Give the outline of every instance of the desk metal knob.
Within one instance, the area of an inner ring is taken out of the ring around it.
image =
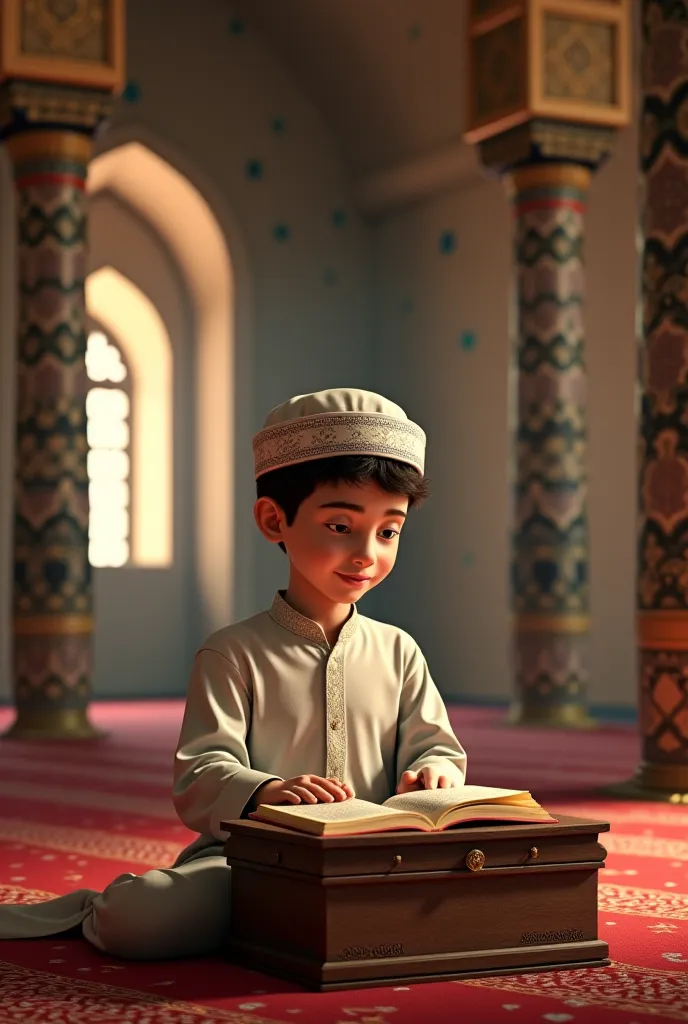
[[[480,870],[484,867],[486,858],[483,852],[478,849],[474,849],[467,854],[465,863],[469,870],[476,872]]]
[[[395,855],[393,858],[393,866],[397,866],[402,863],[402,855]]]
[[[530,848],[529,853],[530,858],[534,860],[538,858],[539,853],[537,847],[536,848],[535,846]]]

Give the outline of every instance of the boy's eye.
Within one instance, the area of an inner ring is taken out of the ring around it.
[[[325,525],[333,532],[342,534],[350,529],[346,524],[329,523]]]
[[[345,524],[327,523],[326,527],[332,532],[339,535],[346,535],[346,533],[350,532],[350,527]],[[388,528],[380,531],[381,535],[389,534],[383,539],[392,540],[398,535],[398,531],[391,528]]]

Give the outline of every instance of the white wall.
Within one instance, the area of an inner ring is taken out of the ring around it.
[[[89,202],[90,259],[88,273],[109,265],[130,279],[157,308],[169,336],[172,351],[173,407],[173,565],[165,568],[126,566],[120,569],[94,568],[94,611],[96,616],[94,690],[97,697],[168,694],[183,691],[187,681],[188,667],[197,639],[194,632],[196,590],[193,560],[193,502],[189,481],[193,475],[193,320],[185,285],[168,252],[149,226],[113,196],[101,192]],[[146,337],[141,337],[135,343],[145,347]]]
[[[142,91],[137,104],[119,103],[114,121],[116,127],[132,120],[147,125],[173,147],[189,155],[202,177],[220,194],[237,227],[252,283],[252,325],[241,329],[237,338],[236,450],[237,454],[237,572],[236,613],[239,618],[263,607],[284,577],[285,563],[281,552],[260,539],[252,519],[254,495],[250,442],[270,408],[294,394],[332,386],[370,386],[372,377],[368,232],[351,209],[340,157],[312,102],[303,95],[288,72],[253,29],[236,36],[229,29],[231,18],[225,6],[208,0],[194,5],[192,18],[185,0],[168,0],[162,25],[156,0],[141,0],[129,5],[128,48],[129,75]],[[263,163],[263,178],[258,181],[247,178],[246,165],[253,158]],[[291,238],[285,242],[275,241],[272,229],[281,222],[290,226]],[[333,227],[331,213],[341,207],[347,210],[346,226]],[[282,117],[285,131],[274,133],[271,122]],[[330,269],[336,273],[336,283],[328,283]],[[244,552],[251,572],[243,571]]]

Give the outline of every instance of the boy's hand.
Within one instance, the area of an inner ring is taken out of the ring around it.
[[[403,773],[396,791],[397,795],[425,789],[446,788],[455,788],[455,783],[449,776],[441,775],[438,768],[434,766],[426,766],[418,772],[408,770]]]
[[[354,791],[349,785],[334,778],[327,779],[313,775],[302,775],[288,780],[272,780],[266,783],[255,792],[252,802],[254,810],[259,804],[293,804],[341,801],[354,797]]]

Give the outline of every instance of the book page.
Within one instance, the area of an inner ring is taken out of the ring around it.
[[[419,813],[436,822],[443,812],[451,808],[474,803],[483,803],[500,800],[504,802],[531,805],[532,799],[527,791],[465,785],[466,786],[446,789],[421,790],[410,793],[392,796],[385,801],[383,806],[398,811]]]
[[[355,798],[351,798],[344,801],[322,802],[324,803],[294,805],[280,804],[277,808],[281,813],[298,818],[306,818],[310,820],[321,822],[335,822],[354,821],[391,815],[395,813],[393,809]],[[260,805],[255,811],[260,815],[267,805]]]

